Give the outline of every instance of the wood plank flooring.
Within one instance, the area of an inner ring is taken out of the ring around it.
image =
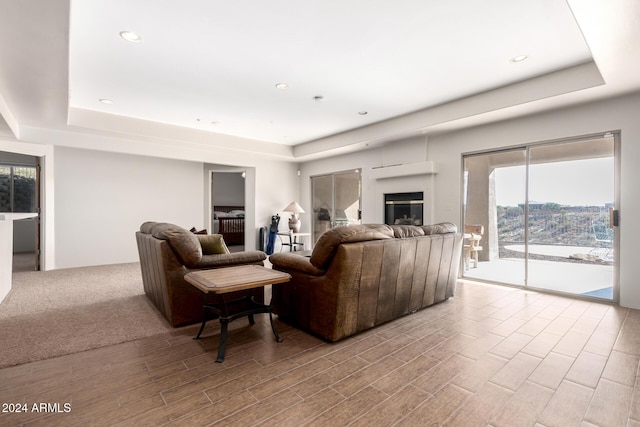
[[[0,370],[0,426],[174,425],[267,426],[418,426],[427,425],[468,426],[640,426],[640,384],[637,377],[640,358],[640,312],[615,306],[508,288],[461,281],[453,299],[332,345],[277,321],[284,343],[275,343],[266,315],[258,315],[253,327],[244,318],[230,323],[229,343],[224,364],[215,364],[219,327],[214,321],[201,341],[192,340],[198,326],[179,329],[168,334]]]

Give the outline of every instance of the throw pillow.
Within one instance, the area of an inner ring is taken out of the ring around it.
[[[202,257],[202,249],[196,235],[183,228],[173,224],[167,223],[157,223],[152,229],[152,235],[159,239],[167,240],[174,251],[178,255],[185,265],[191,267],[199,263]]]
[[[198,238],[202,247],[203,255],[222,254],[226,254],[230,253],[230,252],[224,241],[222,234],[210,234],[208,235],[197,235]]]

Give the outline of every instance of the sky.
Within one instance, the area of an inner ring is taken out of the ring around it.
[[[562,205],[581,206],[589,205],[600,206],[614,201],[614,166],[613,157],[543,164],[530,166],[530,181],[529,198],[530,202],[554,202]],[[525,185],[525,166],[516,166],[496,169],[495,176],[496,202],[500,206],[515,206],[524,203]]]

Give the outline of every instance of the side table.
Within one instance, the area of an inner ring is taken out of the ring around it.
[[[287,273],[256,265],[237,266],[191,272],[184,276],[185,280],[203,292],[205,300],[207,294],[212,293],[221,295],[221,303],[203,303],[204,317],[200,328],[194,339],[199,339],[207,320],[207,311],[212,311],[218,315],[221,326],[221,331],[217,358],[216,362],[220,363],[224,361],[228,329],[228,323],[233,320],[247,316],[251,324],[255,324],[253,314],[269,313],[271,327],[277,342],[282,342],[273,322],[271,304],[263,304],[255,301],[251,295],[247,295],[229,301],[225,299],[223,294],[244,290],[248,290],[268,285],[288,282],[292,277]]]
[[[305,233],[283,232],[279,232],[277,233],[280,238],[282,246],[289,246],[290,251],[297,251],[299,246],[304,250],[305,244],[303,240],[299,240],[299,238],[304,238],[310,236],[310,233]],[[288,243],[284,241],[283,237],[288,237]]]

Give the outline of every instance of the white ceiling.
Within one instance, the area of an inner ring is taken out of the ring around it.
[[[344,148],[413,134],[472,125],[640,89],[640,3],[635,0],[488,0],[427,1],[423,0],[374,1],[368,0],[276,0],[266,1],[171,0],[0,0],[0,112],[15,134],[29,134],[28,128],[71,128],[85,131],[129,133],[147,137],[205,135],[215,144],[239,145],[292,154],[291,158],[304,159],[318,153],[330,154]],[[141,43],[129,43],[118,36],[123,30],[134,31],[142,37]],[[530,57],[522,63],[512,63],[510,59],[523,53]],[[276,83],[287,83],[287,90],[276,89]],[[104,98],[114,101],[109,105],[98,102]],[[293,146],[284,151],[277,146]]]

